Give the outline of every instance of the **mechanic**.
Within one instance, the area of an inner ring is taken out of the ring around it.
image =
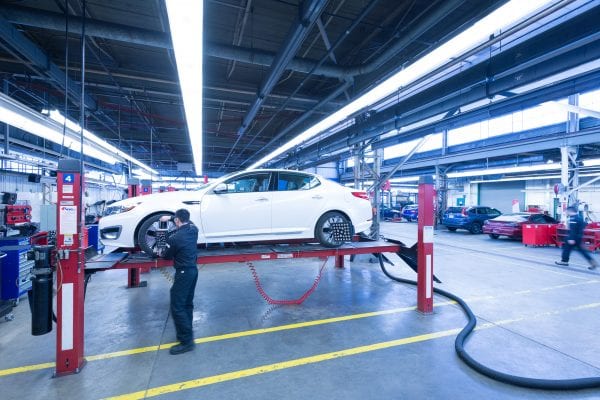
[[[577,248],[590,265],[588,269],[592,270],[597,268],[597,262],[592,258],[587,250],[583,247],[582,242],[583,232],[586,225],[585,221],[579,215],[576,207],[571,206],[567,208],[567,213],[569,217],[568,230],[568,236],[563,246],[561,261],[554,262],[558,265],[568,266],[569,262],[570,254],[573,248]]]
[[[190,220],[190,212],[185,209],[180,209],[175,212],[174,217],[164,216],[159,219],[163,222],[173,220],[177,228],[176,232],[167,239],[166,247],[160,256],[166,259],[174,259],[175,276],[173,284],[170,290],[170,307],[175,327],[178,344],[170,348],[169,352],[173,355],[187,352],[193,350],[195,346],[192,327],[193,317],[193,299],[198,276],[197,263],[197,251],[198,229]]]

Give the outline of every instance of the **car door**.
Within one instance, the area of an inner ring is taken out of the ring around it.
[[[312,237],[314,226],[317,220],[323,212],[329,199],[325,187],[318,178],[312,175],[296,172],[279,172],[275,187],[273,194],[272,206],[272,229],[274,235],[283,235],[288,234],[297,235],[303,233]]]
[[[228,238],[224,241],[251,240],[259,236],[269,235],[271,231],[271,218],[272,194],[269,190],[271,182],[271,172],[253,172],[232,177],[224,182],[226,189],[223,193],[215,193],[214,188],[206,193],[201,202],[201,222],[206,238],[218,240]]]

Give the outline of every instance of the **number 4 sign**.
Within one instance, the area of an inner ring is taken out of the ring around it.
[[[74,181],[74,174],[63,174],[63,183],[67,183],[72,184]]]

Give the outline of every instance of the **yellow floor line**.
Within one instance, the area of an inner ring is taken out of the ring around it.
[[[369,352],[450,336],[458,334],[463,328],[457,328],[399,339],[362,346],[306,357],[250,368],[217,375],[180,382],[108,398],[104,400],[132,400],[158,396],[170,393],[197,388],[214,384],[296,367]],[[600,307],[600,303],[593,303],[565,309],[536,314],[532,316],[481,324],[476,330],[488,329],[493,327],[567,312]]]
[[[371,317],[405,312],[415,310],[416,306],[408,307],[364,313],[331,318],[284,325],[268,328],[244,331],[206,337],[195,339],[195,343],[199,344],[243,337],[300,328],[353,320]],[[158,345],[150,346],[88,356],[85,357],[87,361],[95,361],[109,359],[117,357],[127,356],[168,349],[177,343],[175,342]],[[591,284],[600,283],[600,280],[588,280],[590,281],[558,285],[534,290],[527,290],[496,296],[478,296],[467,299],[466,301],[490,300],[517,295],[526,294],[530,294],[536,291],[546,291],[587,284]],[[44,369],[55,368],[55,362],[42,363],[5,369],[0,370],[0,377]],[[450,305],[456,303],[452,301],[436,302],[435,307]]]
[[[416,306],[407,307],[356,314],[291,324],[282,325],[273,327],[229,333],[220,335],[210,336],[195,339],[195,343],[199,344],[263,334],[280,331],[302,328],[340,322],[393,314],[416,310]],[[167,349],[178,343],[176,342],[163,344],[94,355],[86,356],[86,361],[95,361],[150,352]],[[50,362],[0,370],[0,377],[19,373],[55,367],[55,363]],[[437,302],[434,307],[438,307],[455,304],[454,301]]]

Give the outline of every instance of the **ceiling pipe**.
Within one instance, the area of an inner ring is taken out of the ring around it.
[[[335,78],[344,78],[373,72],[388,61],[396,54],[427,31],[439,23],[464,2],[464,0],[450,0],[442,2],[441,8],[435,10],[413,29],[403,34],[401,39],[371,63],[348,67],[341,67],[331,64],[324,64],[315,69],[313,74]],[[86,22],[86,33],[90,36],[134,44],[169,49],[173,49],[169,34],[162,32],[132,27],[125,25],[89,19]],[[0,14],[10,22],[16,24],[58,31],[64,31],[64,14],[13,5],[0,5]],[[213,57],[257,65],[271,66],[277,56],[270,52],[223,44],[207,43],[204,47],[205,55]],[[316,65],[315,61],[298,58],[291,58],[285,68],[302,73],[309,73]],[[81,17],[70,16],[69,24],[72,32],[78,32],[81,27]]]
[[[257,114],[266,98],[271,92],[279,80],[286,69],[288,64],[295,55],[318,17],[325,8],[327,4],[327,0],[313,0],[308,3],[302,3],[302,8],[301,13],[286,37],[284,44],[279,51],[271,66],[271,68],[266,77],[262,82],[256,98],[250,107],[238,130],[238,135],[241,137],[246,131]]]

